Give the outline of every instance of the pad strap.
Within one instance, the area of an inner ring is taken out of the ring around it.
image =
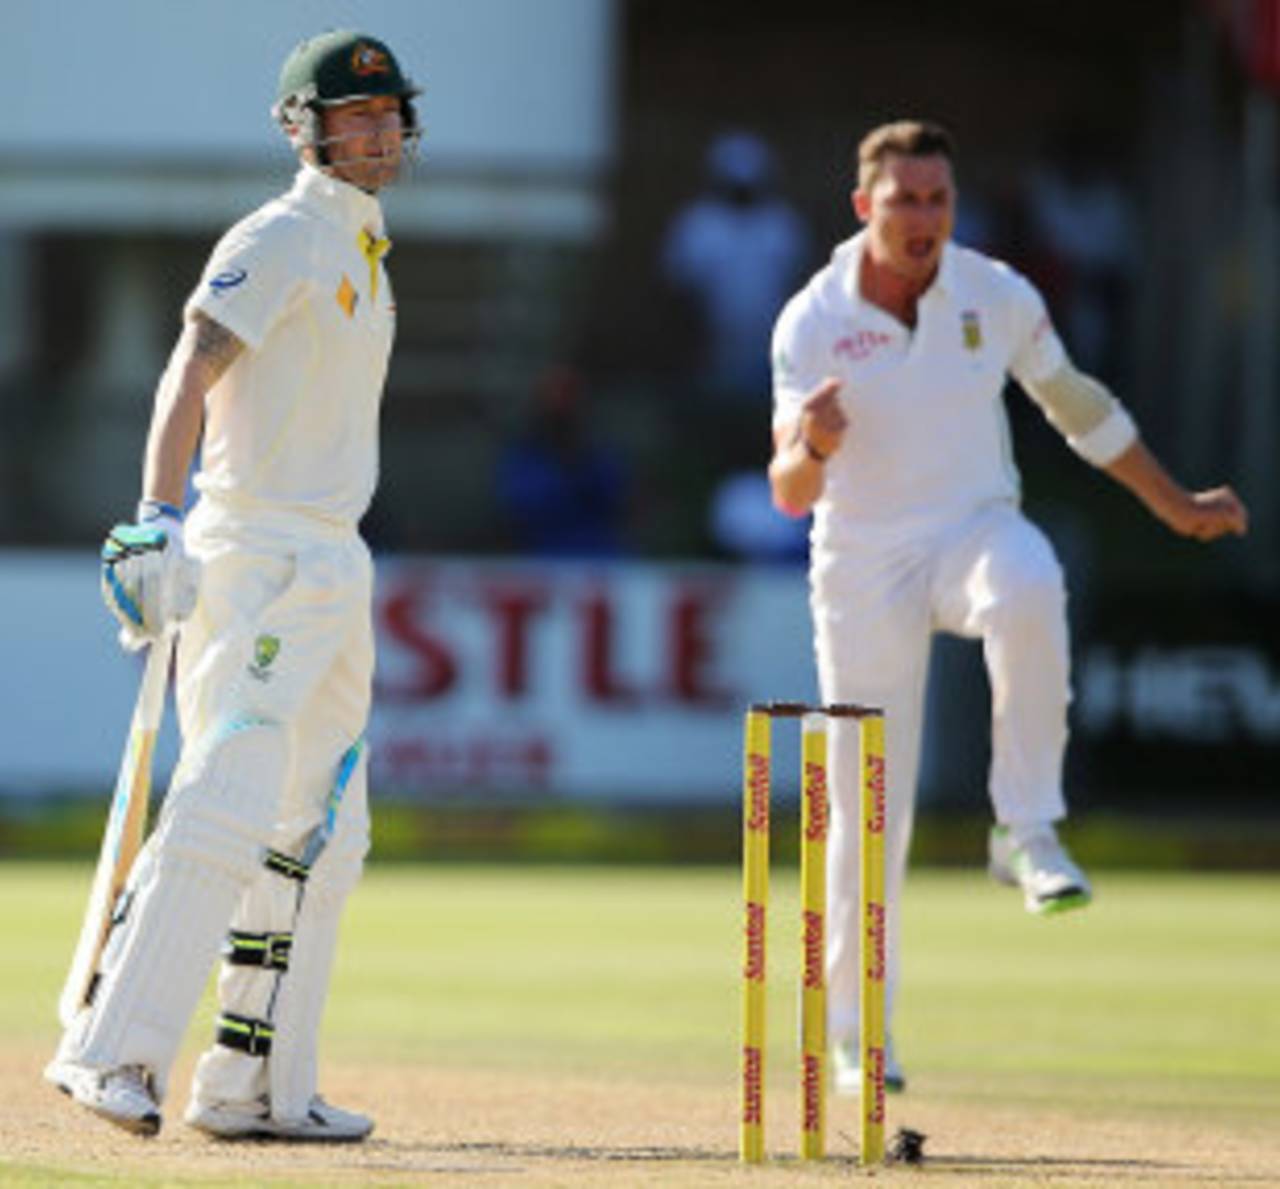
[[[268,849],[265,856],[264,863],[268,870],[302,883],[306,882],[310,870],[309,865],[273,849]]]
[[[291,933],[259,933],[231,930],[224,945],[223,956],[227,963],[234,966],[249,966],[281,971],[288,969],[293,937]]]
[[[225,1047],[244,1052],[252,1056],[266,1057],[270,1054],[274,1032],[273,1026],[269,1022],[227,1012],[219,1016],[217,1022],[216,1041]]]

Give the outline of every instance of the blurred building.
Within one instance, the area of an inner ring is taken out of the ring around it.
[[[453,784],[499,792],[724,796],[744,699],[807,694],[812,675],[801,573],[757,561],[778,546],[759,482],[770,448],[767,378],[728,409],[689,410],[687,324],[661,274],[663,234],[701,184],[706,148],[725,128],[749,128],[772,148],[774,191],[810,227],[819,257],[856,229],[849,203],[857,139],[880,121],[917,114],[948,124],[959,143],[960,235],[1034,276],[1038,259],[1034,179],[1058,172],[1062,129],[1102,164],[1111,235],[1106,350],[1096,351],[1097,318],[1054,308],[1067,344],[1086,361],[1091,318],[1096,364],[1134,411],[1148,438],[1188,485],[1236,482],[1252,508],[1251,536],[1206,550],[1165,533],[1129,498],[1078,461],[1016,392],[1008,399],[1029,512],[1049,532],[1070,570],[1078,685],[1070,785],[1101,803],[1276,805],[1280,654],[1271,620],[1280,573],[1280,392],[1275,329],[1280,320],[1279,0],[1078,1],[1069,7],[990,0],[868,0],[841,6],[797,0],[782,12],[714,0],[223,0],[219,3],[66,0],[8,5],[0,146],[0,545],[75,545],[52,558],[8,549],[0,559],[4,703],[29,716],[9,723],[0,789],[33,790],[67,732],[60,688],[68,671],[95,694],[95,724],[77,723],[82,767],[62,774],[84,786],[119,746],[108,709],[128,704],[127,676],[97,615],[91,542],[133,503],[152,391],[205,256],[224,227],[288,185],[295,163],[268,115],[280,62],[299,39],[321,28],[359,25],[388,40],[424,90],[422,164],[387,199],[400,327],[384,412],[383,486],[367,527],[391,559],[378,601],[384,786],[426,795]],[[567,358],[590,374],[591,419],[627,464],[627,513],[617,528],[625,561],[520,558],[496,481],[503,447],[520,434],[537,377]],[[931,705],[940,727],[924,769],[930,794],[976,793],[986,704],[975,665]],[[965,662],[940,652],[944,680]]]
[[[627,4],[615,216],[597,275],[587,341],[633,412],[638,399],[649,399],[661,441],[680,440],[682,413],[660,400],[683,364],[683,327],[674,324],[656,264],[664,231],[701,173],[705,146],[725,127],[749,127],[775,148],[778,190],[813,227],[820,254],[856,229],[848,204],[857,139],[878,122],[913,114],[939,119],[957,136],[962,231],[980,235],[982,248],[1030,272],[1037,257],[1029,185],[1053,150],[1051,132],[1088,133],[1133,241],[1112,254],[1126,257],[1127,284],[1115,286],[1117,321],[1102,357],[1118,361],[1106,380],[1118,386],[1154,445],[1189,485],[1237,481],[1255,513],[1251,542],[1219,551],[1216,579],[1273,588],[1280,580],[1280,490],[1270,461],[1280,454],[1280,390],[1273,348],[1277,283],[1274,72],[1267,65],[1276,40],[1277,0],[1188,0],[1130,5],[1084,0],[1071,6],[925,0],[907,6],[887,0],[842,7],[799,0],[783,14],[712,0],[694,5],[671,0]],[[1011,403],[1030,499],[1047,498],[1070,517],[1083,489],[1097,484],[1013,397]],[[1113,566],[1141,585],[1149,555],[1115,532],[1105,551]],[[706,546],[671,519],[651,527],[646,544],[662,553]],[[761,452],[767,452],[768,392],[760,396]],[[1065,334],[1073,315],[1055,310]]]
[[[587,256],[608,218],[604,187],[614,152],[616,8],[614,0],[464,0],[426,5],[407,0],[359,3],[302,0],[175,5],[165,0],[125,0],[109,6],[72,0],[54,5],[19,4],[6,11],[7,69],[0,89],[0,402],[7,426],[0,445],[0,539],[11,541],[89,540],[136,499],[138,460],[154,385],[178,329],[179,310],[218,234],[289,183],[296,163],[269,115],[280,65],[297,41],[324,28],[358,26],[386,39],[424,91],[419,108],[425,129],[419,166],[386,200],[399,312],[399,342],[387,391],[384,501],[398,509],[395,522],[411,542],[453,548],[484,539],[493,511],[486,484],[499,427],[546,359],[558,355],[582,300]]]

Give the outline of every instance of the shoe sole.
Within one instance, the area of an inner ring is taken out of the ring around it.
[[[1026,910],[1034,915],[1045,916],[1057,915],[1087,906],[1092,901],[1092,893],[1078,889],[1047,900],[1026,899]]]
[[[145,1138],[152,1138],[160,1133],[162,1121],[160,1114],[150,1114],[136,1118],[127,1118],[112,1114],[79,1101],[69,1086],[56,1080],[52,1082],[57,1089],[96,1116],[129,1133]]]
[[[268,1144],[273,1143],[286,1144],[290,1143],[311,1144],[351,1144],[364,1142],[371,1133],[356,1135],[310,1134],[282,1133],[261,1129],[232,1132],[219,1132],[192,1125],[194,1129],[210,1139],[222,1143],[247,1142]]]
[[[128,1119],[89,1107],[91,1113],[125,1131],[143,1138],[152,1138],[158,1135],[161,1129],[161,1119],[159,1115],[149,1115],[134,1119]]]
[[[1041,916],[1055,915],[1086,906],[1093,900],[1091,891],[1080,889],[1074,889],[1055,897],[1041,900],[1029,894],[1024,894],[1024,904],[1028,913]],[[1017,888],[1021,887],[1020,881],[1006,868],[988,865],[988,875],[993,881],[1001,886]]]
[[[274,1130],[267,1126],[248,1126],[244,1128],[219,1130],[211,1125],[188,1121],[187,1126],[213,1140],[221,1142],[247,1141],[265,1143],[304,1143],[335,1144],[364,1142],[372,1133],[372,1128],[362,1134],[302,1133]]]

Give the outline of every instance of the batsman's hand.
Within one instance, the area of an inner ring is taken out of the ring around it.
[[[803,401],[797,428],[797,438],[805,447],[810,456],[825,461],[839,448],[848,425],[848,420],[839,399],[841,385],[839,380],[828,376]]]
[[[119,640],[126,650],[135,651],[155,641],[167,627],[185,619],[194,608],[198,592],[200,564],[185,553],[181,520],[171,516],[160,516],[137,523],[116,525],[108,534],[101,551],[101,587],[105,604],[121,625]]]
[[[1165,512],[1163,519],[1175,533],[1204,542],[1209,542],[1230,534],[1244,536],[1248,528],[1248,512],[1242,501],[1231,487],[1224,486],[1203,491],[1187,493],[1187,498]]]

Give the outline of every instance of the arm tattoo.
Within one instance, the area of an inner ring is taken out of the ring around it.
[[[195,330],[195,339],[191,353],[192,362],[198,365],[204,373],[206,389],[212,387],[231,365],[244,348],[244,343],[233,333],[213,319],[197,311],[192,318]]]

